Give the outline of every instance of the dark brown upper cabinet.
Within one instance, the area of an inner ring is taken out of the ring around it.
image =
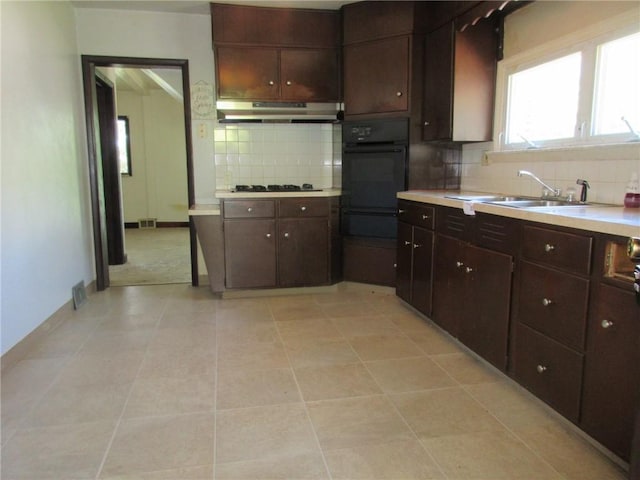
[[[340,14],[335,11],[240,6],[214,3],[211,7],[212,31],[216,64],[216,80],[218,99],[313,102],[340,101]]]
[[[339,96],[338,81],[339,64],[338,55],[335,49],[307,49],[289,48],[285,49],[236,46],[217,46],[215,50],[217,62],[217,82],[218,98],[223,99],[302,101],[337,101]]]
[[[422,26],[425,16],[424,2],[367,1],[345,5],[343,9],[344,100],[346,117],[359,118],[366,116],[409,116],[413,112],[420,113],[420,78],[422,67],[422,37],[417,33],[422,31]]]
[[[495,22],[491,17],[461,31],[456,28],[456,22],[451,21],[426,35],[425,46],[423,108],[423,141],[488,141],[492,139],[493,115],[495,88],[497,40]]]

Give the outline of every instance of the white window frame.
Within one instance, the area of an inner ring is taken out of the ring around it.
[[[580,92],[574,137],[570,138],[539,141],[535,142],[536,147],[541,150],[547,149],[624,143],[634,139],[632,132],[606,135],[591,135],[591,118],[594,108],[594,95],[596,76],[596,58],[598,45],[639,32],[640,26],[634,17],[628,14],[618,16],[515,55],[498,63],[496,82],[496,96],[493,151],[506,151],[531,150],[530,145],[525,142],[506,144],[504,140],[507,118],[509,75],[577,52],[582,52],[582,64],[580,84]],[[633,125],[636,131],[640,129],[640,125]]]

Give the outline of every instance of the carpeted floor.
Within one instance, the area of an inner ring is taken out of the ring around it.
[[[183,228],[127,229],[125,229],[125,248],[128,259],[126,264],[109,267],[110,282],[112,286],[146,285],[159,284],[190,283],[191,279],[191,271],[189,237],[189,228]]]

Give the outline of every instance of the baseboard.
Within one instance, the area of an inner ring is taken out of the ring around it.
[[[52,331],[64,322],[71,315],[74,310],[73,299],[70,299],[26,336],[4,354],[0,358],[0,372],[3,372],[25,358],[27,354],[33,350],[45,336],[50,335]],[[96,283],[94,279],[89,285],[85,287],[87,295],[89,301],[92,294],[96,292]]]

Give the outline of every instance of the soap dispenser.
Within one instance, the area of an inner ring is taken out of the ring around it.
[[[626,193],[624,199],[624,206],[628,208],[640,208],[640,186],[637,172],[632,172],[630,180],[627,186]]]

